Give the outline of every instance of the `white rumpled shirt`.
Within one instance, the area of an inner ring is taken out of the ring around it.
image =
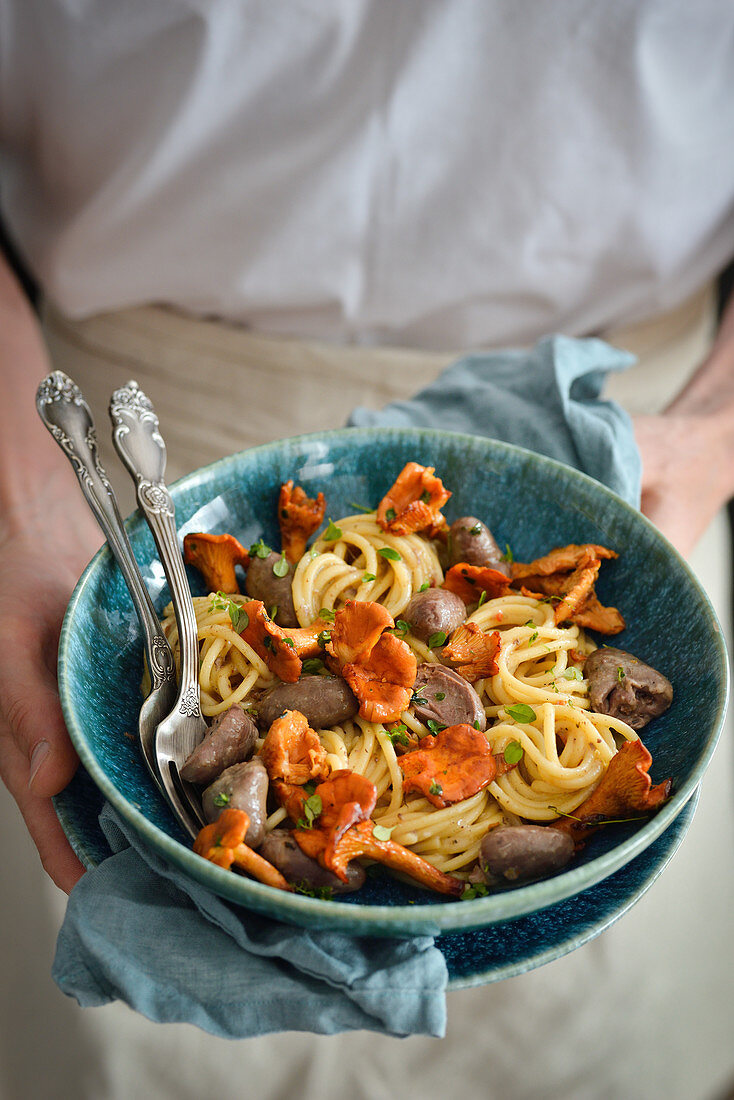
[[[403,344],[436,349],[528,342],[551,330],[585,334],[640,320],[675,306],[719,271],[734,255],[734,9],[730,0],[617,0],[613,3],[470,0],[121,0],[0,0],[0,199],[9,230],[49,296],[72,318],[152,301],[245,323],[260,331],[342,341]]]

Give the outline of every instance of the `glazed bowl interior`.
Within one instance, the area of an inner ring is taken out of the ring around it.
[[[727,657],[719,625],[704,591],[684,561],[654,527],[617,496],[579,472],[522,449],[483,438],[423,429],[348,429],[285,440],[234,455],[181,479],[172,489],[180,536],[190,531],[231,532],[246,546],[258,539],[279,546],[276,504],[279,485],[291,477],[312,496],[321,490],[327,497],[327,516],[337,519],[362,507],[374,507],[410,459],[433,467],[453,494],[444,511],[449,521],[468,513],[485,520],[501,546],[509,545],[516,560],[528,561],[563,543],[596,542],[619,551],[619,559],[604,564],[597,589],[601,602],[620,607],[628,626],[613,642],[663,671],[675,686],[674,705],[645,731],[644,739],[653,756],[652,781],[673,777],[673,795],[658,814],[641,824],[614,825],[598,832],[570,868],[555,877],[464,902],[449,902],[371,867],[364,889],[335,902],[277,891],[212,865],[196,856],[146,773],[135,740],[143,660],[142,637],[124,582],[106,546],[92,560],[72,596],[64,624],[59,655],[59,683],[65,719],[80,757],[96,786],[148,845],[188,875],[235,903],[294,923],[361,934],[401,935],[463,931],[530,914],[590,888],[635,858],[667,828],[692,796],[710,760],[722,722],[728,689]],[[152,538],[137,512],[126,522],[130,538],[159,612],[170,599]],[[205,594],[198,574],[189,571],[193,593]]]

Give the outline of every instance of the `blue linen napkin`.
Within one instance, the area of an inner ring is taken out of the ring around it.
[[[378,411],[357,408],[350,417],[349,426],[430,427],[486,436],[519,445],[579,469],[606,485],[635,507],[640,507],[641,463],[629,416],[616,402],[599,400],[607,373],[625,370],[635,363],[635,357],[595,338],[578,339],[555,335],[540,340],[532,350],[514,349],[468,355],[445,370],[437,380],[408,401],[395,402]]]
[[[242,1038],[276,1031],[301,1030],[327,1034],[362,1028],[399,1036],[445,1034],[447,968],[441,952],[430,937],[407,939],[364,938],[295,928],[225,902],[185,876],[148,847],[107,804],[99,820],[114,854],[83,876],[72,892],[58,940],[52,974],[60,989],[86,1007],[120,999],[155,1022],[189,1022],[221,1037]],[[641,465],[629,418],[617,404],[599,400],[606,373],[629,368],[635,358],[595,339],[578,340],[557,336],[541,340],[534,349],[470,355],[451,366],[433,383],[408,402],[396,402],[377,412],[357,408],[348,422],[352,425],[431,426],[488,436],[527,447],[578,468],[610,486],[633,505],[639,504]]]

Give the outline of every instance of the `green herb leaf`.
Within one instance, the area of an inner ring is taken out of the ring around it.
[[[445,693],[443,692],[437,692],[434,697],[436,701],[443,701],[445,698]]]
[[[315,898],[319,900],[328,901],[333,900],[333,887],[329,886],[313,886],[306,880],[302,880],[301,882],[293,884],[293,888],[297,893]]]
[[[400,553],[395,549],[385,546],[387,547],[382,547],[377,550],[378,553],[385,558],[394,561],[398,561],[402,560]]]
[[[280,578],[285,577],[289,571],[289,564],[284,553],[283,553],[273,566],[272,571],[274,575]]]
[[[575,667],[567,667],[561,675],[561,678],[568,680],[582,680],[583,678],[582,673]]]
[[[480,596],[478,603],[478,607],[481,607],[488,598],[488,594],[486,590],[483,590]]]
[[[514,563],[514,557],[510,547],[508,543],[506,543],[505,553],[501,555],[500,560],[509,563]]]
[[[431,498],[431,494],[428,490],[424,490],[421,495],[420,500],[422,503],[426,504],[430,503]]]
[[[441,797],[443,794],[443,790],[441,785],[434,779],[429,787],[429,793],[435,796]]]
[[[348,503],[350,507],[354,508],[357,512],[368,513],[375,511],[372,507],[361,504],[359,502],[349,501]]]
[[[488,886],[483,883],[466,883],[459,900],[472,900],[479,897],[487,896],[489,892]]]
[[[473,722],[473,726],[475,730],[481,731],[482,727],[480,722],[478,719]]]
[[[316,675],[323,671],[325,667],[322,660],[314,657],[303,661],[302,668],[302,672],[308,675]]]
[[[411,705],[420,706],[428,706],[428,699],[421,695],[417,693],[413,693],[411,697]]]
[[[264,648],[274,652],[274,644],[273,639],[270,635],[266,635],[263,640],[263,644]]]
[[[317,617],[326,622],[335,622],[335,614],[334,610],[326,608],[322,608],[319,612]]]
[[[363,575],[362,582],[364,583],[368,583],[376,580],[376,575],[368,572]]]
[[[330,518],[328,528],[322,536],[324,541],[336,541],[342,538],[343,531],[333,523],[333,522]]]
[[[314,820],[321,814],[323,808],[321,797],[316,794],[311,794],[305,801],[303,805],[304,817],[297,822],[299,828],[312,828]]]
[[[429,729],[434,736],[441,732],[443,730],[447,728],[447,726],[436,721],[432,719],[429,719],[426,724]]]
[[[243,608],[231,601],[229,603],[228,612],[234,631],[240,633],[248,627],[249,623],[249,617],[247,613]]]
[[[274,620],[276,618],[278,610],[278,605],[274,604],[268,611],[269,617]]]
[[[396,635],[402,637],[410,631],[411,625],[404,620],[399,619],[395,621],[395,626],[392,632]]]
[[[226,807],[230,803],[231,799],[231,795],[224,792],[220,792],[214,796],[213,801],[214,805],[220,807]]]
[[[536,720],[536,711],[527,704],[521,703],[505,707],[506,711],[511,718],[520,723],[527,723]]]
[[[409,748],[410,742],[407,730],[407,727],[402,723],[391,727],[388,731],[386,731],[393,745],[397,743]]]
[[[617,678],[620,683],[626,678],[625,672],[622,666],[617,666]]]
[[[431,581],[427,580],[422,583],[422,584],[418,590],[420,592],[426,591],[430,586],[430,582]]]
[[[250,547],[250,555],[263,559],[267,558],[272,551],[271,547],[264,543],[261,537],[259,540]]]
[[[388,508],[385,514],[385,517],[388,522],[392,522],[396,517],[396,512],[394,508]]]
[[[393,830],[391,829],[378,824],[373,827],[373,836],[379,841],[389,841]]]
[[[428,640],[428,648],[431,649],[445,645],[447,638],[445,631],[438,631],[431,635]]]
[[[481,525],[482,524],[478,523],[469,529],[469,533],[473,536],[478,536],[481,532]]]
[[[284,644],[288,645],[290,648],[295,649],[295,641],[290,637],[286,636],[282,639]]]
[[[331,639],[331,632],[325,630],[321,631],[317,637],[317,643],[322,650]]]
[[[522,758],[524,754],[524,751],[519,741],[515,740],[509,742],[505,748],[503,755],[506,762],[511,765],[517,764]]]

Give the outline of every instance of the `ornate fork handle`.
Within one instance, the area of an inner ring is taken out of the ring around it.
[[[129,590],[143,631],[153,690],[175,681],[174,661],[169,645],[161,630],[160,623],[149,594],[140,574],[117,504],[113,489],[99,460],[95,428],[90,410],[78,386],[62,371],[54,371],[43,380],[37,389],[36,404],[40,417],[73,466],[83,492],[107,540]],[[144,756],[149,769],[158,783],[152,747],[144,745]]]
[[[110,415],[113,425],[113,441],[119,455],[136,483],[137,499],[151,529],[169,584],[178,627],[181,662],[178,698],[174,710],[193,720],[187,733],[185,749],[192,751],[199,739],[204,722],[201,712],[198,682],[198,658],[197,625],[183,561],[179,548],[173,501],[163,479],[166,465],[166,448],[159,430],[159,422],[151,402],[135,382],[131,382],[114,392],[110,404]]]

